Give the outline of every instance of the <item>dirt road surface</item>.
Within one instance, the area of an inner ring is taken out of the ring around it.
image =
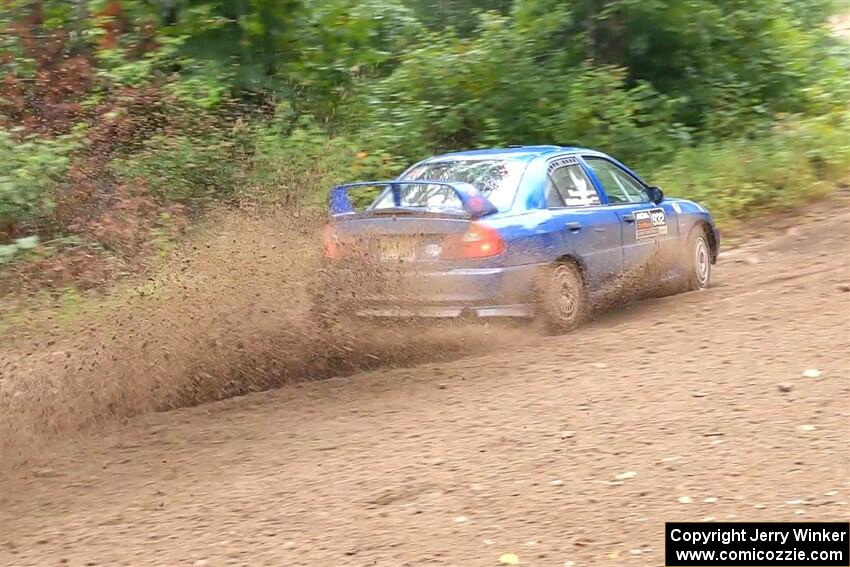
[[[850,520],[850,299],[850,212],[845,203],[788,219],[778,236],[724,254],[715,271],[716,286],[709,290],[645,302],[604,315],[574,335],[544,338],[532,336],[510,348],[446,363],[392,369],[303,384],[198,407],[145,417],[42,456],[37,463],[3,480],[0,519],[0,564],[5,565],[306,565],[311,566],[498,565],[501,554],[516,553],[522,565],[663,565],[663,522],[681,520]],[[818,369],[820,378],[802,376],[806,369]]]

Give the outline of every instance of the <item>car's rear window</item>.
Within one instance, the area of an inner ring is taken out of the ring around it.
[[[526,165],[524,161],[497,159],[457,159],[427,162],[416,167],[405,174],[401,179],[419,181],[456,181],[469,183],[477,188],[498,210],[503,211],[511,207],[521,177]],[[451,188],[439,185],[411,185],[402,187],[401,206],[406,207],[437,209],[462,210],[462,204]],[[394,206],[392,194],[387,191],[373,204],[374,208],[390,208]]]

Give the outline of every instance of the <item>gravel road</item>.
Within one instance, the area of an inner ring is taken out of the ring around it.
[[[715,272],[716,285],[710,290],[644,302],[605,314],[573,335],[526,339],[510,347],[449,362],[381,370],[297,385],[196,407],[141,417],[47,453],[3,480],[0,516],[0,564],[5,565],[116,565],[497,566],[501,555],[513,552],[524,566],[663,565],[663,522],[683,520],[850,520],[850,210],[842,204],[827,215],[816,211],[787,218],[780,233],[723,254]]]

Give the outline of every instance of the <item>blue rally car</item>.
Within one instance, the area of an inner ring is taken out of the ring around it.
[[[443,154],[415,164],[394,180],[346,184],[333,188],[329,202],[331,219],[324,232],[323,286],[317,290],[314,308],[325,323],[342,316],[396,317],[537,317],[549,333],[562,333],[576,328],[605,293],[640,295],[648,290],[670,289],[674,292],[707,288],[718,252],[719,234],[708,211],[696,202],[669,198],[614,158],[594,150],[556,146],[524,146]],[[353,202],[364,189],[378,189],[377,197],[364,209],[356,212]]]

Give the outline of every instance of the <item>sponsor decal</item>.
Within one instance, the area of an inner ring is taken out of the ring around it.
[[[649,239],[656,238],[667,234],[668,230],[665,211],[661,208],[654,208],[646,210],[636,211],[635,214],[636,239],[639,241]]]

